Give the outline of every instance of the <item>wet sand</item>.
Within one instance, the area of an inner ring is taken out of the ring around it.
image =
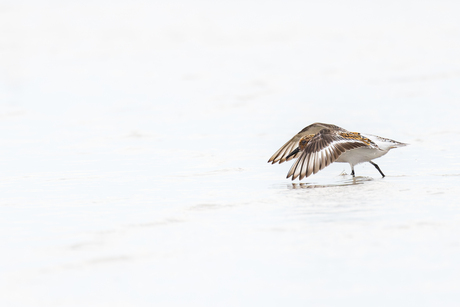
[[[0,11],[3,42],[0,46],[1,149],[0,154],[0,233],[1,237],[0,304],[6,306],[456,306],[460,298],[460,208],[459,121],[460,43],[457,7],[432,1],[414,6],[410,1],[387,2],[384,7],[359,1],[342,5],[331,1],[317,4],[290,2],[234,2],[223,5],[204,1],[162,4],[142,2],[67,4],[44,2],[39,5],[27,1],[22,4],[6,3]],[[336,163],[300,182],[284,179],[292,162],[272,165],[265,162],[284,143],[306,125],[317,121],[336,124],[349,130],[370,133],[411,144],[391,151],[376,161],[386,176],[383,180],[372,164],[356,165],[356,179],[351,178],[348,164]]]

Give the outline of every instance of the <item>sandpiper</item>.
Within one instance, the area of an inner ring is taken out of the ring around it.
[[[290,160],[294,158],[298,158],[294,163],[287,174],[287,178],[292,177],[292,181],[298,177],[300,180],[318,172],[333,162],[340,162],[349,163],[351,167],[351,176],[355,176],[354,166],[359,163],[368,162],[374,166],[384,178],[385,176],[377,164],[371,161],[384,155],[391,149],[399,147],[406,146],[407,144],[369,134],[363,134],[356,132],[351,132],[335,125],[320,123],[314,123],[304,128],[272,155],[268,162],[273,164],[277,162],[282,163]]]

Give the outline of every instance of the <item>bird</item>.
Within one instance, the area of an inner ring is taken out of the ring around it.
[[[374,135],[355,132],[351,132],[336,125],[316,122],[308,126],[303,129],[293,137],[271,156],[267,163],[278,164],[297,158],[290,169],[286,178],[292,177],[292,181],[298,178],[300,180],[318,172],[334,162],[350,163],[351,169],[351,175],[355,178],[355,173],[354,166],[360,163],[368,162],[374,166],[379,172],[384,179],[385,175],[377,164],[371,160],[384,156],[391,149],[405,146],[409,144]]]

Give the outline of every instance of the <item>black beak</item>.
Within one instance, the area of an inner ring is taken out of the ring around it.
[[[286,158],[287,159],[288,159],[292,156],[296,155],[300,150],[298,146],[296,149],[289,154]]]

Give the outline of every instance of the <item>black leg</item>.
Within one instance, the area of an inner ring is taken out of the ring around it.
[[[355,173],[353,168],[351,174],[354,178],[355,177]]]
[[[382,176],[383,179],[385,176],[381,170],[380,170],[379,166],[375,163],[371,161],[368,162],[370,163],[379,171]]]

